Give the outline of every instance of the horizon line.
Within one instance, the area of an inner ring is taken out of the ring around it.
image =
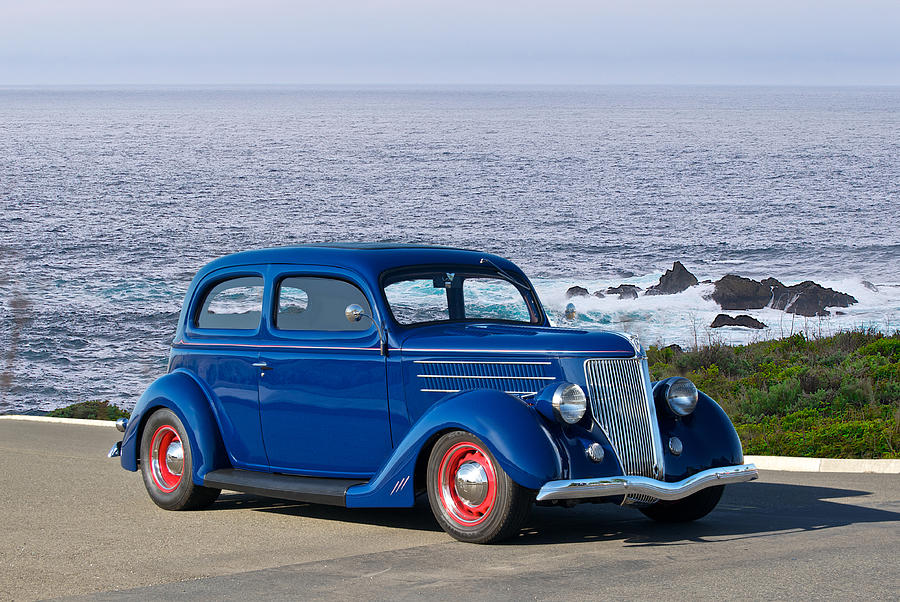
[[[738,88],[742,87],[801,88],[899,88],[900,83],[812,83],[756,82],[740,83],[708,82],[658,82],[650,83],[620,82],[594,83],[556,82],[552,83],[530,82],[499,82],[495,83],[473,82],[267,82],[122,82],[100,83],[93,82],[63,83],[33,82],[35,83],[0,83],[0,89],[21,88],[132,88],[145,87],[172,88],[182,87],[211,88],[231,87],[236,88],[270,87],[299,88],[376,88],[399,87],[434,88],[444,87],[469,88],[510,87],[563,88],[632,87],[721,87]]]

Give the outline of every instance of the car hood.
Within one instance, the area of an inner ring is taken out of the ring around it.
[[[481,323],[457,324],[428,325],[411,329],[401,339],[401,349],[405,352],[440,352],[451,351],[474,353],[487,352],[517,354],[574,355],[588,354],[609,357],[631,357],[635,355],[635,349],[628,337],[622,333],[558,328]]]

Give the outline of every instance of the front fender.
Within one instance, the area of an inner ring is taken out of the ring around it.
[[[413,506],[416,484],[412,482],[417,461],[425,446],[438,434],[446,431],[463,430],[472,433],[485,443],[500,465],[513,481],[524,487],[537,490],[548,481],[560,478],[562,471],[560,455],[549,432],[537,412],[518,399],[499,391],[479,390],[457,394],[432,405],[411,428],[382,467],[368,483],[349,488],[346,495],[347,507],[390,507]]]
[[[144,424],[153,411],[162,407],[168,408],[178,416],[187,430],[193,461],[192,479],[195,484],[203,485],[203,475],[212,470],[230,466],[225,449],[209,398],[198,382],[185,370],[177,370],[154,381],[138,401],[133,411],[123,438],[121,450],[121,466],[127,470],[137,471],[140,451],[140,440]]]
[[[697,406],[691,414],[685,417],[675,417],[663,401],[657,401],[657,414],[665,456],[665,480],[669,482],[677,482],[706,469],[743,464],[743,456],[741,442],[731,421],[719,405],[706,394],[699,392]],[[683,442],[683,452],[677,456],[672,454],[668,447],[669,437],[677,436]]]

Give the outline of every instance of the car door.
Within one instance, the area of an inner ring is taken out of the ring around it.
[[[199,287],[187,313],[183,339],[173,346],[171,370],[184,368],[200,379],[212,393],[212,399],[226,448],[232,463],[237,468],[268,470],[268,461],[264,450],[259,418],[258,369],[254,364],[258,362],[259,352],[256,344],[263,328],[261,323],[264,287],[263,266],[244,266],[211,274]]]
[[[314,272],[285,272],[274,276],[269,325],[269,343],[261,348],[259,390],[261,425],[266,452],[272,472],[341,477],[367,477],[372,475],[391,451],[391,440],[386,385],[386,363],[380,348],[378,331],[371,319],[365,317],[356,323],[347,320],[344,309],[351,304],[359,304],[366,315],[372,316],[371,303],[358,285],[349,278]]]

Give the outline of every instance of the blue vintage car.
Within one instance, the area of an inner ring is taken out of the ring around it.
[[[199,271],[185,296],[166,374],[154,382],[138,401],[130,418],[117,424],[125,436],[110,451],[128,471],[140,470],[151,499],[162,508],[177,510],[209,506],[223,489],[294,500],[350,507],[410,507],[418,494],[426,494],[438,523],[454,538],[470,542],[495,542],[518,532],[533,503],[570,505],[576,502],[610,502],[632,506],[657,521],[691,521],[713,510],[725,485],[757,478],[755,466],[744,465],[740,440],[723,410],[684,377],[651,382],[646,357],[637,339],[620,333],[552,327],[531,283],[520,269],[501,257],[475,251],[429,246],[330,244],[250,251],[219,258]]]

